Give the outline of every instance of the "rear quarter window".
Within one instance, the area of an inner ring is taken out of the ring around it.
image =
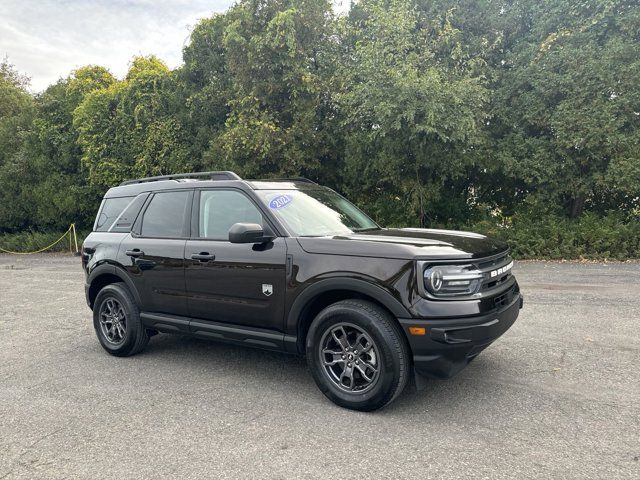
[[[135,197],[130,196],[124,197],[105,198],[102,203],[94,224],[94,231],[101,232],[105,232],[109,230],[114,222],[134,198]]]
[[[110,228],[109,232],[126,233],[130,232],[143,206],[149,195],[149,193],[143,193],[134,198],[117,218]]]

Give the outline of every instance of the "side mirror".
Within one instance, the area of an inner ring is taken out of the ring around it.
[[[252,223],[237,223],[232,225],[228,234],[230,243],[265,243],[270,241],[275,237],[268,227],[265,230],[261,225]]]

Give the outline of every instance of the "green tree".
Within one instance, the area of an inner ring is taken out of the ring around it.
[[[501,167],[514,186],[512,197],[542,210],[556,210],[577,218],[586,208],[602,211],[624,205],[629,209],[640,193],[640,58],[640,8],[628,2],[615,0],[574,2],[566,0],[557,0],[552,2],[526,2],[524,11],[521,3],[507,4],[503,13],[517,24],[525,21],[528,27],[515,30],[519,35],[504,35],[510,39],[502,59],[494,97],[492,134],[495,139],[495,149]]]
[[[203,155],[223,130],[229,113],[228,103],[231,97],[232,79],[226,65],[224,38],[225,29],[229,23],[229,14],[217,14],[212,17],[199,22],[191,34],[190,42],[183,52],[184,66],[177,71],[179,92],[184,106],[181,121],[189,136],[194,155],[201,163]],[[209,159],[208,166],[213,169],[221,168],[220,159]]]
[[[232,8],[198,23],[183,54],[184,65],[172,71],[156,57],[135,57],[125,78],[118,81],[103,67],[82,67],[35,96],[28,92],[28,81],[6,61],[0,63],[0,232],[28,229],[64,229],[72,221],[89,227],[103,190],[127,178],[203,169],[234,169],[245,177],[306,176],[343,191],[386,225],[478,226],[514,242],[516,252],[531,257],[539,251],[554,257],[637,251],[637,242],[626,239],[637,230],[640,199],[640,9],[636,3],[622,0],[364,0],[354,3],[348,16],[335,18],[329,0],[239,0]]]
[[[91,91],[74,112],[74,124],[79,132],[78,144],[83,150],[83,164],[87,167],[90,185],[104,189],[128,178],[171,173],[177,171],[191,170],[193,166],[187,135],[177,117],[181,104],[176,93],[178,89],[174,74],[157,57],[135,57],[124,81],[114,82],[107,88]]]
[[[0,232],[19,229],[28,226],[28,219],[32,211],[31,206],[31,192],[25,185],[24,180],[35,177],[22,150],[29,134],[36,110],[33,99],[27,90],[29,80],[17,72],[13,66],[5,59],[0,64]]]
[[[88,185],[86,173],[81,163],[82,151],[78,142],[78,132],[73,123],[73,113],[87,95],[94,91],[107,88],[116,80],[105,68],[97,66],[87,66],[74,71],[69,77],[53,85],[37,98],[38,114],[34,123],[34,137],[30,143],[28,153],[39,175],[39,181],[34,187],[35,203],[37,207],[33,222],[40,227],[53,227],[61,229],[73,222],[86,225],[95,213],[95,206],[99,194]]]
[[[426,225],[461,215],[445,206],[450,205],[452,196],[449,192],[460,179],[465,179],[474,146],[479,140],[488,92],[483,74],[483,60],[470,55],[460,42],[460,32],[452,26],[447,11],[438,16],[428,16],[409,0],[369,0],[360,2],[345,28],[350,43],[345,51],[339,75],[343,78],[342,87],[337,97],[342,121],[346,131],[346,189],[385,223]],[[457,192],[464,208],[464,192]]]
[[[226,13],[203,22],[195,29],[191,43],[185,51],[185,78],[200,89],[186,100],[196,118],[205,119],[210,135],[209,147],[202,157],[206,165],[232,168],[247,176],[331,176],[338,157],[330,107],[327,83],[332,67],[325,55],[332,31],[331,7],[328,1],[290,0],[246,0],[237,4]]]

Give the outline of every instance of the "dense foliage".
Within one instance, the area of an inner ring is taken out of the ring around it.
[[[101,66],[82,67],[35,96],[27,92],[28,81],[5,61],[0,66],[0,233],[64,230],[72,222],[88,229],[104,189],[128,178],[184,171],[231,169],[246,177],[306,176],[330,186],[352,198],[383,225],[425,226],[478,229],[510,240],[520,257],[639,257],[640,152],[640,4],[627,0],[360,0],[346,16],[334,17],[329,0],[241,0],[226,12],[201,21],[193,31],[180,68],[171,71],[156,57],[135,57],[125,79],[117,79]]]

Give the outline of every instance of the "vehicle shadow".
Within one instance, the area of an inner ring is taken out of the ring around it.
[[[192,381],[215,378],[224,381],[225,376],[235,379],[242,378],[244,384],[252,384],[267,393],[281,393],[294,400],[320,402],[334,406],[318,390],[309,372],[305,358],[299,356],[177,335],[159,335],[153,338],[141,356],[157,364],[162,362],[164,371],[178,365],[181,372],[188,371]],[[384,415],[407,416],[426,411],[434,414],[447,413],[471,407],[478,408],[477,399],[480,395],[485,403],[499,401],[504,394],[492,384],[477,379],[492,377],[500,368],[489,352],[484,352],[462,372],[448,380],[424,379],[423,389],[417,391],[414,379],[410,378],[406,389],[394,402],[379,412]],[[238,395],[237,391],[229,395]]]

